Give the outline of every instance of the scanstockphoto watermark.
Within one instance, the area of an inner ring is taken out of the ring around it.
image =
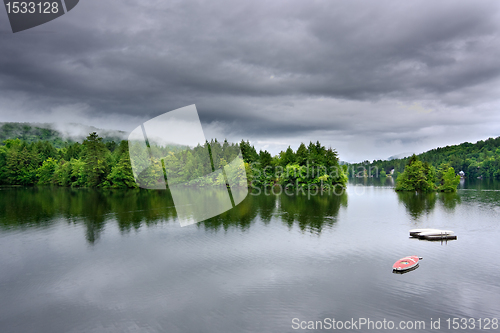
[[[285,167],[269,165],[261,169],[259,162],[250,163],[250,170],[251,176],[249,177],[251,190],[250,195],[258,196],[262,194],[267,195],[280,195],[284,194],[289,196],[296,195],[307,195],[309,198],[314,196],[329,195],[335,195],[340,196],[346,193],[347,189],[345,185],[348,177],[348,168],[336,165],[332,166],[319,165],[306,161],[305,165],[289,165]],[[366,174],[366,171],[360,171],[359,174]],[[358,190],[356,190],[356,194],[362,194]]]
[[[325,318],[322,320],[302,320],[298,318],[293,318],[291,326],[293,330],[337,330],[341,331],[362,330],[414,330],[418,331],[425,330],[432,330],[437,331],[442,329],[447,330],[486,330],[497,331],[500,327],[498,318],[472,318],[468,317],[440,318],[431,318],[428,320],[406,320],[396,321],[384,319],[380,320],[373,320],[369,318],[360,317],[362,318],[352,318],[348,320],[338,320],[334,318]]]
[[[380,176],[378,167],[369,165],[368,168],[363,165],[359,165],[355,167],[354,165],[350,165],[352,166],[348,166],[347,171],[348,175],[359,178],[366,177],[373,177],[377,178]]]
[[[250,185],[251,188],[250,195],[257,196],[263,194],[267,196],[273,195],[278,196],[283,194],[288,196],[301,195],[307,195],[308,199],[312,197],[326,195],[333,195],[340,196],[346,193],[347,187],[341,184],[337,184],[330,186],[325,186],[322,181],[320,183],[304,184],[299,184],[297,179],[295,184],[289,183],[283,185],[279,184],[275,184],[271,186],[256,186],[253,180]]]
[[[258,162],[251,163],[250,166],[252,173],[257,178],[261,176],[275,178],[284,178],[282,177],[291,178],[311,178],[320,177],[326,175],[329,177],[337,178],[346,172],[343,168],[335,165],[328,167],[324,165],[315,165],[306,160],[306,164],[302,166],[294,165],[285,167],[268,165],[261,170]]]
[[[352,165],[338,166],[333,166],[315,165],[307,161],[305,166],[289,166],[285,167],[279,166],[271,166],[269,165],[261,169],[258,162],[254,162],[250,164],[250,168],[254,177],[258,178],[262,176],[273,178],[281,178],[285,177],[288,178],[292,177],[311,178],[327,175],[335,179],[336,178],[343,174],[347,176],[358,177],[373,177],[378,178],[380,176],[378,167],[369,165],[368,167],[361,165],[356,166]]]
[[[440,320],[436,321],[431,320],[427,326],[425,321],[401,321],[397,322],[385,319],[381,320],[373,320],[369,318],[358,318],[356,319],[352,318],[348,320],[337,320],[334,318],[325,318],[322,320],[301,320],[298,318],[293,318],[291,327],[295,330],[338,330],[342,331],[359,330],[425,330],[426,326],[435,329],[440,329]]]

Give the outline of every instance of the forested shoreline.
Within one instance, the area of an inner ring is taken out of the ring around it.
[[[185,148],[169,152],[163,147],[151,147],[152,154],[160,156],[159,163],[165,163],[170,175],[175,175],[170,181],[183,181],[195,186],[219,185],[226,186],[222,177],[206,178],[197,178],[229,164],[241,150],[248,182],[245,186],[268,186],[279,184],[289,187],[309,187],[313,184],[318,187],[327,188],[337,185],[345,186],[347,182],[346,169],[341,167],[335,150],[323,146],[318,142],[307,145],[302,143],[295,153],[290,147],[274,157],[267,151],[257,151],[247,140],[237,144],[212,140],[204,145],[192,148]],[[138,188],[133,174],[129,153],[133,152],[135,146],[129,147],[128,141],[123,140],[118,143],[111,141],[105,142],[94,131],[82,142],[66,142],[63,147],[57,149],[51,141],[37,141],[29,142],[17,138],[4,140],[0,145],[0,185],[49,186],[103,188]],[[153,183],[164,176],[161,166],[149,171],[142,180]],[[208,150],[211,154],[211,159],[201,158]]]
[[[157,147],[152,149],[158,151],[159,156],[177,169],[176,180],[188,182],[193,185],[200,186],[226,184],[223,178],[204,179],[203,183],[195,179],[229,164],[241,150],[248,182],[247,186],[270,186],[278,184],[287,187],[308,187],[312,185],[324,188],[330,188],[337,185],[345,186],[348,177],[382,176],[392,174],[396,177],[402,174],[411,157],[401,159],[368,161],[360,163],[340,165],[337,153],[334,149],[325,147],[319,142],[300,145],[296,151],[289,147],[274,157],[266,150],[258,152],[248,141],[243,140],[237,144],[212,140],[204,145],[172,152],[168,152]],[[9,134],[5,129],[17,130],[24,139],[19,138],[0,140],[0,185],[83,187],[94,188],[138,188],[131,168],[129,145],[127,140],[116,141],[102,138],[95,132],[89,134],[82,143],[69,140],[63,141],[56,131],[26,126],[16,126],[2,126],[3,136]],[[438,170],[444,166],[453,168],[456,172],[463,171],[466,177],[495,178],[500,179],[500,137],[474,143],[468,143],[436,149],[417,155],[419,161]],[[199,163],[208,147],[211,158],[209,163]],[[165,177],[161,170],[151,177]],[[38,135],[48,140],[36,140]]]
[[[479,141],[475,143],[466,142],[456,145],[436,148],[426,152],[416,155],[421,162],[427,163],[437,169],[442,165],[446,164],[453,168],[458,174],[461,170],[466,178],[493,178],[500,179],[500,137]],[[349,177],[376,176],[383,174],[390,175],[392,170],[393,175],[396,176],[404,171],[406,165],[410,162],[411,156],[403,158],[388,160],[376,160],[372,162],[366,161],[359,163],[349,164]]]

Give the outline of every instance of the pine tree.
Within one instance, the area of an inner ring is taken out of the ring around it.
[[[86,139],[83,143],[84,151],[84,155],[83,160],[85,164],[84,170],[86,175],[87,186],[92,187],[96,187],[100,186],[105,179],[107,175],[108,171],[108,165],[106,157],[106,153],[107,151],[106,147],[102,141],[102,138],[99,137],[96,132],[92,132],[94,133],[89,134]]]

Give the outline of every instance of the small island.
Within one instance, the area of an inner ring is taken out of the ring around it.
[[[397,191],[406,191],[429,192],[439,191],[442,192],[456,192],[458,185],[460,182],[460,175],[456,175],[453,167],[446,163],[441,164],[437,171],[435,168],[428,163],[420,161],[417,156],[413,154],[403,172],[397,177],[397,181],[395,189]]]

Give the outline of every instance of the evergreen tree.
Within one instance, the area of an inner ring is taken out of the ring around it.
[[[57,161],[50,157],[49,158],[45,160],[41,166],[37,169],[38,184],[43,185],[49,185],[53,183],[53,178],[57,165]]]
[[[304,143],[301,143],[295,155],[295,160],[298,165],[306,165],[308,158],[308,151]]]
[[[6,184],[8,183],[7,174],[7,168],[6,168],[8,149],[4,146],[0,146],[0,185]]]
[[[254,147],[250,145],[251,144],[247,141],[242,140],[239,145],[242,153],[243,158],[245,163],[251,164],[258,161],[259,157],[259,155],[256,151]]]
[[[15,147],[10,150],[7,156],[6,166],[8,178],[11,184],[26,185],[31,185],[35,184],[36,180],[36,166],[33,160],[33,156],[27,148],[26,144],[22,144],[19,146]]]
[[[279,165],[283,166],[281,167],[285,167],[289,164],[294,164],[295,162],[295,154],[291,148],[289,145],[285,152],[281,152],[280,155]]]
[[[455,174],[455,170],[451,167],[449,167],[446,171],[442,173],[441,185],[438,188],[439,191],[446,192],[456,192],[458,186],[460,182],[460,176]]]
[[[396,187],[396,191],[408,191],[431,192],[436,190],[437,188],[435,184],[436,179],[435,177],[433,168],[429,164],[425,164],[420,161],[414,153],[410,159],[408,164],[404,170],[404,172],[398,177]]]
[[[83,144],[83,160],[85,163],[84,170],[86,177],[86,185],[89,187],[98,187],[106,178],[108,171],[108,165],[106,155],[107,150],[105,145],[102,141],[102,138],[99,137],[95,131],[94,133],[89,134]]]
[[[106,187],[117,188],[138,188],[134,178],[129,158],[126,154],[122,154],[122,156],[116,165],[112,167],[110,174],[107,176],[107,180]]]

